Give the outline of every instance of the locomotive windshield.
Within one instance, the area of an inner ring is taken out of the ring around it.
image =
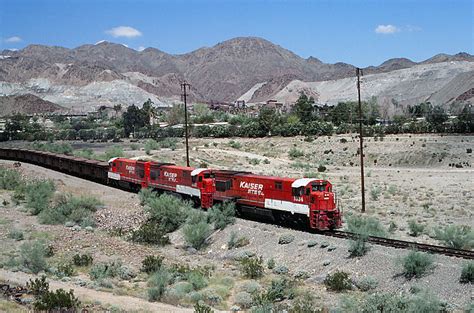
[[[320,183],[318,184],[313,184],[312,187],[312,191],[317,192],[317,191],[321,192],[326,191],[326,185],[328,184],[324,183]]]

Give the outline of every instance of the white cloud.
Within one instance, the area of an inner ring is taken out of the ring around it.
[[[125,37],[130,38],[142,36],[142,33],[138,30],[132,27],[126,26],[118,26],[104,32],[116,38],[119,37]]]
[[[142,51],[146,49],[144,46],[141,46],[137,48],[137,51],[141,52]]]
[[[400,29],[393,25],[389,24],[387,25],[379,25],[375,28],[375,32],[379,34],[392,34],[400,31]]]
[[[10,43],[17,43],[22,41],[22,38],[21,38],[17,36],[13,36],[11,37],[10,37],[6,39],[5,38],[5,42]]]

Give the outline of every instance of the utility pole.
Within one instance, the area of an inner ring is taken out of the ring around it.
[[[189,154],[188,135],[188,123],[187,104],[187,90],[189,90],[190,86],[191,85],[184,80],[181,84],[180,82],[182,93],[183,91],[182,95],[184,103],[185,115],[185,134],[186,154],[186,164],[188,168],[190,166],[189,159]]]
[[[361,185],[362,205],[361,212],[364,213],[365,211],[365,194],[364,171],[364,160],[363,145],[363,141],[362,110],[360,91],[360,78],[363,74],[362,69],[358,68],[356,68],[357,81],[358,97],[359,119],[359,128],[360,150],[360,158],[361,180]]]

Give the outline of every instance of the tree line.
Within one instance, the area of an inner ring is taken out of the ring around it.
[[[358,102],[341,102],[332,107],[314,105],[314,99],[302,93],[289,113],[282,113],[275,109],[263,106],[254,117],[243,114],[233,114],[210,110],[205,104],[198,104],[194,106],[192,114],[188,113],[190,136],[199,137],[250,137],[283,136],[288,137],[300,135],[309,136],[317,136],[358,132]],[[54,128],[47,128],[35,118],[31,119],[18,113],[7,120],[4,133],[0,133],[0,140],[100,140],[104,141],[130,137],[139,138],[184,137],[184,105],[175,105],[167,113],[158,113],[150,99],[140,108],[134,105],[128,107],[122,115],[109,118],[101,115],[68,119],[62,116],[51,116]],[[385,123],[381,120],[380,108],[375,98],[362,102],[362,113],[363,131],[365,136],[382,136],[386,134],[411,133],[474,133],[474,121],[470,106],[466,105],[455,118],[450,118],[444,108],[427,102],[408,107],[404,114],[394,116],[392,120]],[[168,123],[167,127],[161,127],[152,121]],[[208,125],[214,122],[228,122],[221,125]]]

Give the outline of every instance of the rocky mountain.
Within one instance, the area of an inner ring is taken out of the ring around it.
[[[180,83],[184,78],[192,85],[190,101],[233,101],[244,95],[248,101],[264,101],[271,98],[295,80],[306,82],[320,82],[354,77],[355,67],[345,63],[326,64],[313,56],[305,59],[282,47],[260,38],[250,37],[239,37],[222,42],[212,47],[205,47],[182,55],[173,55],[154,48],[148,48],[140,52],[119,44],[104,42],[83,45],[73,49],[53,46],[31,45],[21,50],[15,51],[3,50],[0,54],[0,95],[15,95],[29,93],[72,109],[89,109],[100,105],[125,104],[141,104],[143,99],[151,98],[157,105],[168,105],[180,99]],[[470,62],[474,61],[474,57],[466,53],[460,53],[452,56],[441,54],[420,63],[402,58],[389,60],[378,66],[372,66],[363,70],[365,74],[381,74],[414,67],[423,64],[433,64],[465,61]]]
[[[63,108],[51,102],[42,99],[38,97],[31,94],[23,94],[25,95],[9,96],[0,96],[0,116],[5,116],[12,115],[16,113],[31,114],[39,113],[50,112],[50,113],[62,110]]]

